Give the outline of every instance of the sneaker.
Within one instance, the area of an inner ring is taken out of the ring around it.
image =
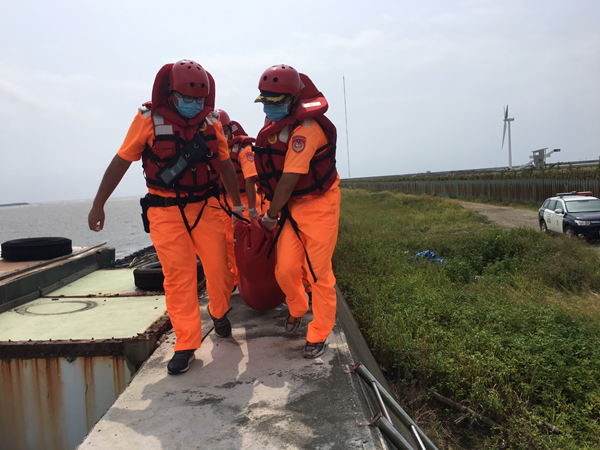
[[[179,374],[188,371],[190,362],[192,362],[195,358],[195,350],[183,350],[179,351],[175,351],[174,355],[167,365],[167,369],[169,374]]]
[[[311,343],[307,341],[304,347],[304,358],[315,358],[321,355],[325,350],[329,341],[325,340],[324,342],[315,343]]]
[[[221,319],[217,319],[211,315],[209,310],[209,314],[213,321],[214,325],[215,332],[218,336],[223,338],[228,337],[231,335],[232,328],[229,320],[225,314]]]
[[[285,324],[285,330],[286,332],[291,334],[293,333],[297,333],[301,325],[302,319],[301,317],[299,318],[294,317],[288,314]]]

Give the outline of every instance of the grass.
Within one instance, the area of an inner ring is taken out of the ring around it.
[[[339,239],[334,257],[334,268],[338,283],[377,360],[382,365],[405,405],[407,399],[426,398],[426,403],[415,401],[411,407],[413,415],[424,417],[420,424],[439,448],[454,449],[600,449],[600,296],[600,267],[598,255],[583,242],[562,237],[551,237],[534,230],[521,229],[503,230],[475,212],[462,208],[451,200],[437,197],[343,189]],[[489,429],[477,423],[454,425],[451,420],[459,416],[433,399],[433,392],[437,392],[476,411],[483,416],[501,425],[502,429]],[[443,263],[413,256],[425,250],[431,250]],[[561,434],[552,434],[544,423],[555,425]]]

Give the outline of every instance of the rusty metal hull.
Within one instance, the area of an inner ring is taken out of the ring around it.
[[[0,259],[0,449],[21,450],[73,450],[124,390],[136,372],[157,347],[162,336],[171,329],[163,293],[136,290],[132,269],[111,269],[115,249],[101,249],[48,262],[32,263],[19,268]]]
[[[74,449],[94,425],[109,408],[133,377],[135,369],[125,357],[105,356],[70,358],[56,357],[25,359],[10,359],[0,361],[0,447],[13,450],[62,449]]]

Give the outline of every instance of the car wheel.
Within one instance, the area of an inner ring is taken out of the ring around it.
[[[134,269],[134,281],[137,288],[144,290],[164,290],[164,276],[161,263],[158,261],[143,265],[138,268]],[[204,279],[204,271],[202,266],[200,260],[197,260],[197,277],[199,282]]]
[[[567,226],[564,232],[567,237],[571,238],[576,237],[576,235],[574,231],[571,227]]]
[[[545,221],[540,221],[540,228],[541,232],[546,233],[548,232],[548,229]]]
[[[2,258],[11,261],[24,261],[47,260],[71,254],[72,252],[72,240],[61,237],[38,237],[36,238],[26,238],[7,241],[1,244]]]

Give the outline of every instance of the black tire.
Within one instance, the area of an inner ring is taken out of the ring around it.
[[[546,233],[548,232],[547,226],[545,221],[540,221],[540,228],[541,232]]]
[[[568,225],[565,229],[564,233],[567,237],[572,238],[576,237],[576,235],[573,229],[569,226]]]
[[[47,260],[71,254],[72,252],[72,240],[61,237],[38,237],[36,238],[26,238],[7,241],[1,244],[2,258],[11,261],[24,261]]]
[[[134,269],[134,281],[137,288],[144,290],[164,290],[164,276],[161,263],[159,261],[146,264],[138,268]],[[197,271],[198,283],[204,279],[204,272],[200,260],[197,260]]]

